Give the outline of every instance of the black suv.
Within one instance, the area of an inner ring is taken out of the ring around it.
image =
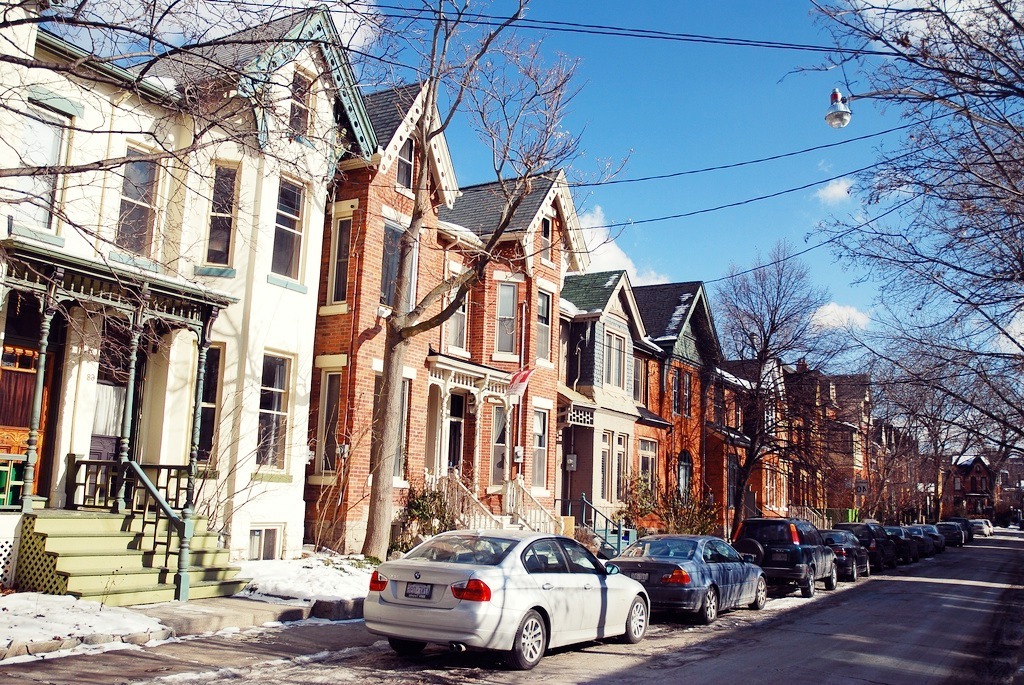
[[[967,542],[973,542],[974,537],[973,526],[970,520],[964,517],[948,516],[942,519],[942,521],[947,522],[955,522],[964,530],[967,537]]]
[[[834,590],[837,585],[837,572],[835,555],[831,548],[827,546],[818,530],[809,522],[791,518],[752,518],[743,520],[733,546],[739,552],[751,555],[756,563],[762,567],[769,582],[773,584],[796,584],[800,589],[803,597],[812,597],[815,592],[815,582],[823,579],[825,590]]]
[[[879,572],[887,568],[896,568],[898,562],[896,544],[890,539],[881,525],[875,522],[868,521],[866,522],[850,522],[836,523],[833,527],[837,529],[847,530],[855,535],[868,552],[871,567]]]

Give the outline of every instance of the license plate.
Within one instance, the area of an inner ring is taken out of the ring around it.
[[[779,561],[784,561],[788,560],[789,556],[788,552],[772,552],[772,560]]]
[[[432,592],[432,585],[424,583],[406,583],[405,595],[407,598],[426,599],[430,599]]]
[[[630,577],[640,582],[646,582],[650,575],[646,572],[634,572],[629,574]]]

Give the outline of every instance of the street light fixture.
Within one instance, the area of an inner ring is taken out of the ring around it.
[[[825,115],[826,122],[830,127],[838,129],[844,127],[849,124],[852,114],[848,104],[848,99],[843,96],[839,88],[835,88],[831,94],[831,104]]]

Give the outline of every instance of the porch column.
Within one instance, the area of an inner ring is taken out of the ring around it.
[[[37,499],[35,489],[35,467],[38,456],[39,430],[42,410],[42,401],[45,385],[48,338],[53,317],[56,311],[55,289],[51,283],[42,305],[42,313],[37,364],[30,416],[22,497],[22,510],[27,513],[33,511],[33,501]],[[63,278],[63,270],[57,269],[53,276],[54,282]]]
[[[190,582],[188,570],[191,564],[190,542],[194,532],[195,483],[198,469],[198,455],[201,430],[201,417],[202,401],[205,379],[205,366],[210,342],[208,329],[199,335],[198,355],[193,412],[192,433],[187,473],[186,498],[182,511],[179,538],[178,565],[175,577],[176,597],[177,601],[188,601]]]
[[[143,321],[143,315],[148,299],[148,289],[144,287],[141,295],[141,299],[132,321],[128,360],[128,373],[125,400],[122,416],[121,434],[119,439],[118,462],[119,481],[117,495],[114,507],[114,513],[123,514],[127,513],[128,507],[125,500],[126,490],[126,480],[129,458],[128,456],[134,410],[138,351]]]
[[[472,394],[474,401],[474,408],[472,413],[474,429],[473,470],[473,490],[474,494],[478,494],[480,490],[481,455],[480,444],[482,433],[482,428],[481,413],[484,409],[483,393],[477,391]],[[492,468],[489,462],[488,483],[490,479],[490,472]]]

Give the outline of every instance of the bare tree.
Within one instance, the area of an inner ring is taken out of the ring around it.
[[[750,269],[742,270],[733,266],[730,274],[716,290],[716,308],[720,314],[718,322],[727,356],[733,360],[740,375],[752,385],[745,396],[743,431],[749,442],[740,455],[733,502],[732,529],[734,534],[742,518],[742,496],[752,472],[769,454],[784,455],[791,449],[785,432],[792,418],[784,400],[780,363],[803,360],[813,367],[823,366],[838,353],[842,341],[836,330],[819,325],[814,315],[828,302],[828,292],[812,285],[808,267],[793,257],[791,248],[786,243],[778,243],[765,258],[758,258]],[[825,453],[823,446],[815,452]]]
[[[380,397],[374,408],[371,473],[390,474],[401,437],[402,365],[411,339],[442,324],[461,306],[471,288],[482,278],[502,235],[540,174],[552,172],[575,156],[578,140],[561,128],[565,109],[574,94],[572,80],[575,64],[565,58],[545,63],[537,46],[516,41],[510,30],[527,8],[529,0],[518,0],[516,11],[493,27],[474,26],[468,2],[430,0],[423,2],[422,14],[430,19],[415,72],[427,89],[423,113],[413,133],[417,155],[415,169],[427,170],[432,141],[449,129],[457,115],[467,114],[491,153],[493,168],[504,205],[500,218],[480,248],[467,255],[471,267],[457,276],[441,280],[417,302],[411,302],[407,285],[414,276],[414,252],[428,216],[434,211],[433,192],[427,172],[414,179],[414,208],[410,223],[400,238],[396,311],[386,320]],[[372,482],[366,535],[362,553],[383,559],[388,547],[393,516],[393,492],[389,478],[375,477]],[[400,35],[420,35],[411,30],[399,31]]]

